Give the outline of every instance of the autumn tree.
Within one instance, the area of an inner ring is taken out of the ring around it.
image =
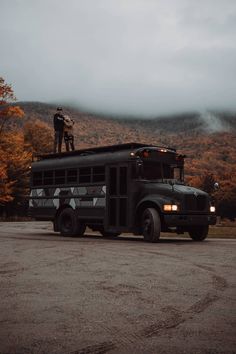
[[[226,217],[232,220],[235,220],[236,216],[236,175],[235,173],[230,175],[226,174],[223,177],[219,182],[220,188],[214,194],[215,203],[217,208],[218,215],[221,215],[222,217]]]
[[[8,180],[7,170],[7,166],[6,162],[3,161],[3,157],[2,157],[4,153],[3,149],[0,146],[0,206],[7,202],[11,201],[13,199],[11,195],[12,190],[13,182]]]
[[[9,104],[16,100],[12,87],[6,83],[5,84],[5,80],[1,77],[0,78],[0,142],[1,140],[3,135],[3,131],[6,124],[7,123],[13,118],[21,118],[25,115],[24,114],[23,110],[18,106],[12,106]]]
[[[25,197],[29,192],[29,177],[31,157],[31,153],[27,149],[22,131],[17,132],[12,130],[11,132],[5,133],[1,141],[0,148],[3,153],[1,155],[1,159],[4,160],[5,172],[4,179],[4,183],[2,186],[2,199],[1,201],[4,206],[4,210],[8,216],[14,214],[19,214],[22,207],[27,202]]]
[[[3,128],[8,127],[12,118],[22,118],[24,114],[21,108],[17,106],[12,106],[11,104],[15,99],[14,92],[10,85],[6,84],[3,78],[0,77],[0,204],[5,207],[7,203],[13,202],[22,191],[20,192],[25,175],[28,173],[28,169],[30,154],[25,151],[25,144],[23,134],[7,129]]]
[[[205,172],[200,176],[195,176],[191,181],[194,186],[201,189],[209,194],[211,194],[214,192],[215,188],[214,186],[216,182],[216,180],[213,174]]]
[[[34,154],[38,154],[49,153],[53,151],[53,133],[52,128],[50,128],[48,124],[37,119],[36,120],[27,122],[23,127],[23,131],[25,142],[28,146],[29,151],[30,151]]]

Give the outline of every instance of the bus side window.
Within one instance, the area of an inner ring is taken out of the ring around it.
[[[86,167],[84,168],[80,168],[79,171],[79,183],[90,183],[91,181],[91,169],[90,167]]]
[[[33,175],[33,186],[41,186],[43,181],[43,180],[42,176],[43,178],[42,172],[34,172]]]
[[[103,166],[97,166],[93,168],[93,182],[104,182],[105,180],[105,167]]]
[[[68,169],[67,174],[67,182],[70,183],[77,182],[77,170],[75,169]]]
[[[44,174],[43,185],[53,185],[53,177],[54,173],[53,172],[55,171],[45,171]]]
[[[55,184],[65,184],[65,170],[55,170]]]
[[[126,195],[127,193],[127,167],[123,166],[121,167],[120,168],[120,195]]]
[[[116,195],[117,193],[117,168],[115,167],[111,167],[110,170],[110,176],[109,187],[109,191],[110,195]]]

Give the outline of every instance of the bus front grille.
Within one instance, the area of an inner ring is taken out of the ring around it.
[[[197,195],[197,196],[193,194],[187,194],[189,195],[185,195],[185,210],[188,211],[204,211],[207,209],[208,201],[207,196],[203,195]]]

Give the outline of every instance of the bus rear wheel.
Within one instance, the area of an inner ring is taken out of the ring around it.
[[[207,225],[201,225],[199,226],[194,226],[189,229],[189,234],[191,238],[195,241],[202,241],[207,237],[209,229],[209,226]]]
[[[160,218],[159,214],[155,208],[149,208],[145,209],[142,215],[142,233],[144,237],[144,240],[148,242],[158,242],[159,238],[160,238],[161,224]]]
[[[70,236],[72,237],[81,236],[84,234],[86,226],[84,224],[80,223],[76,214],[74,210],[70,208],[67,208],[63,210],[59,216],[59,230],[62,236]]]

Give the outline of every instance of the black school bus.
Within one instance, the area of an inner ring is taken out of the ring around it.
[[[54,230],[64,236],[82,236],[87,226],[93,230],[98,231],[105,237],[116,236],[122,233],[132,233],[136,235],[142,235],[147,242],[157,242],[161,232],[172,232],[181,233],[188,232],[191,238],[196,241],[202,241],[207,237],[209,225],[216,224],[215,208],[211,203],[209,195],[201,190],[185,185],[184,180],[184,156],[177,153],[175,149],[135,143],[124,144],[93,148],[62,153],[37,156],[36,160],[32,162],[31,175],[31,189],[29,203],[29,211],[31,216],[38,220],[53,220]]]

